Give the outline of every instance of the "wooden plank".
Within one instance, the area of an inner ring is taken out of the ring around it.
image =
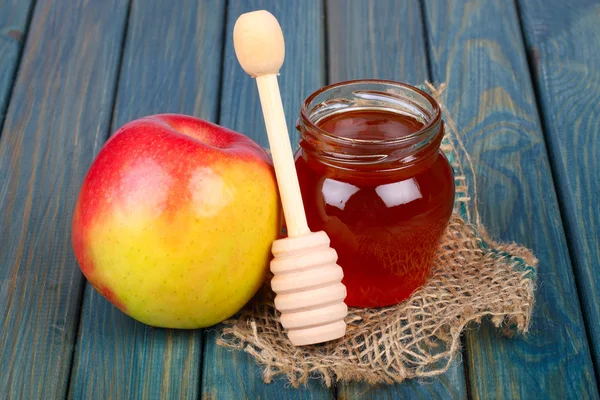
[[[422,84],[428,78],[427,65],[427,58],[421,9],[419,0],[371,0],[359,2],[350,8],[344,0],[327,0],[327,20],[329,72],[329,83],[355,79],[387,79],[414,84]]]
[[[600,152],[600,115],[596,112],[600,90],[600,54],[592,49],[600,49],[600,4],[593,0],[566,2],[551,0],[520,1],[522,22],[539,97],[550,158],[573,265],[578,284],[579,292],[598,379],[600,378],[600,271],[597,267],[600,263],[600,215],[598,211],[598,199],[600,195]]]
[[[462,134],[463,140],[473,160],[477,177],[477,193],[483,222],[494,237],[507,241],[515,241],[530,247],[540,259],[535,309],[529,334],[525,337],[505,338],[487,323],[480,329],[469,331],[466,336],[470,392],[474,398],[575,398],[595,398],[598,394],[571,265],[530,78],[514,3],[501,0],[425,0],[425,8],[433,78],[438,82],[447,82],[447,104]]]
[[[327,4],[329,63],[329,79],[331,83],[346,80],[368,78],[396,80],[414,84],[421,84],[428,78],[427,67],[427,59],[421,10],[421,6],[418,0],[374,0],[358,2],[351,8],[343,0],[329,0]],[[399,398],[438,399],[461,398],[466,399],[467,395],[463,365],[457,360],[446,373],[438,377],[429,379],[425,382],[413,380],[394,385],[371,386],[363,383],[351,383],[341,385],[337,392],[340,399],[386,399]]]
[[[195,0],[181,0],[175,8],[171,0],[133,1],[130,15],[112,128],[113,132],[129,121],[147,115],[170,112],[187,114],[214,121],[217,117],[224,11],[224,1],[199,2]],[[177,330],[152,328],[130,318],[109,303],[87,284],[81,318],[80,336],[73,368],[69,397],[74,399],[93,398],[110,399],[159,398],[197,398],[199,394],[202,330]]]
[[[300,104],[306,96],[324,84],[323,34],[323,3],[319,0],[305,0],[290,2],[285,2],[274,0],[253,0],[245,2],[230,1],[227,12],[225,61],[223,68],[223,81],[221,100],[220,124],[248,135],[263,146],[268,146],[268,143],[255,82],[240,67],[235,56],[232,40],[233,26],[240,14],[253,10],[266,9],[273,13],[280,22],[286,39],[286,57],[279,80],[292,143],[297,144],[297,135],[294,125],[300,109]],[[283,380],[277,380],[269,385],[262,382],[261,369],[247,353],[231,351],[216,345],[215,341],[219,330],[211,330],[205,339],[205,347],[202,390],[204,399],[233,399],[237,398],[260,399],[320,399],[333,397],[332,393],[317,381],[311,382],[309,386],[295,389]]]
[[[83,282],[72,253],[70,235],[71,216],[80,183],[94,151],[101,143],[107,132],[117,73],[120,50],[114,43],[120,43],[124,30],[127,8],[127,2],[115,0],[88,2],[57,0],[39,0],[35,9],[20,69],[8,109],[0,145],[0,319],[0,389],[10,398],[65,398],[80,307]]]
[[[14,79],[23,46],[25,41],[28,22],[32,8],[32,2],[20,0],[0,0],[0,129],[4,119],[6,107],[9,101],[10,92]]]

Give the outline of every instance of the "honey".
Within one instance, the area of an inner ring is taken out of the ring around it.
[[[346,301],[349,306],[380,307],[397,303],[405,299],[426,281],[437,249],[453,208],[454,196],[454,181],[452,168],[439,148],[444,133],[439,108],[432,98],[415,88],[397,83],[381,81],[353,81],[327,87],[309,97],[304,105],[298,127],[301,133],[300,147],[296,154],[296,167],[309,226],[312,231],[324,230],[331,238],[331,246],[337,251],[348,294]]]

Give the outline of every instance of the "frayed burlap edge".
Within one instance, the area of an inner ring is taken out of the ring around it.
[[[341,340],[313,346],[297,347],[292,346],[279,322],[278,314],[274,308],[272,292],[267,286],[239,313],[225,322],[217,343],[226,347],[245,351],[264,367],[263,379],[268,383],[276,376],[283,375],[294,386],[305,384],[312,378],[322,378],[328,387],[336,381],[365,381],[371,384],[400,382],[406,379],[430,377],[445,372],[457,355],[460,347],[460,334],[466,325],[473,322],[479,323],[483,317],[489,317],[494,325],[509,335],[527,332],[533,306],[537,260],[529,250],[516,244],[502,244],[494,241],[488,236],[480,222],[475,199],[477,191],[473,166],[442,98],[445,86],[434,87],[427,82],[423,89],[429,90],[442,106],[446,123],[446,136],[442,144],[442,148],[455,170],[457,192],[455,210],[441,243],[428,282],[399,305],[377,309],[365,309],[351,308],[346,320],[348,327],[346,336]],[[468,168],[464,169],[459,160],[465,160]]]

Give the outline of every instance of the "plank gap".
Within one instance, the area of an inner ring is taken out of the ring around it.
[[[6,99],[3,105],[1,99],[2,93],[0,93],[0,139],[1,141],[5,121],[7,116],[7,112],[17,80],[19,74],[24,51],[29,35],[30,26],[37,3],[37,0],[31,0],[25,20],[24,28],[18,40],[20,41],[20,47],[16,56],[12,73],[9,79],[10,81],[8,89],[5,94]]]
[[[323,0],[322,4],[323,10],[322,9],[323,15],[322,19],[323,29],[323,35],[322,40],[323,44],[322,53],[323,51],[322,57],[324,62],[324,66],[322,70],[322,81],[327,85],[331,84],[330,79],[330,59],[329,38],[328,15],[328,7],[329,2],[327,0]]]
[[[123,60],[127,44],[127,40],[130,23],[132,4],[135,0],[128,0],[123,31],[120,44],[120,51],[118,61],[118,67],[115,81],[112,88],[113,94],[111,101],[111,115],[109,121],[109,128],[104,138],[103,142],[106,142],[110,135],[115,129],[114,125],[116,117],[116,108],[115,108],[121,76],[123,69]]]
[[[428,20],[425,18],[426,12],[426,7],[425,0],[419,0],[419,5],[420,17],[422,24],[422,33],[424,45],[425,52],[426,58],[425,56],[427,70],[426,75],[428,80],[432,80],[433,78],[431,54],[431,47],[428,32],[432,29],[430,29]]]
[[[223,94],[222,96],[224,81],[224,73],[225,59],[227,36],[227,27],[228,29],[227,21],[229,9],[229,0],[224,0],[224,10],[222,24],[223,28],[221,34],[221,52],[219,74],[219,83],[217,97],[218,95],[216,114],[216,123],[221,125],[221,114],[222,100]],[[199,391],[199,396],[201,396],[201,391]],[[200,375],[200,381],[202,378]]]

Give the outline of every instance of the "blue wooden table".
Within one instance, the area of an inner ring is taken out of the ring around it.
[[[0,398],[31,399],[130,399],[141,398],[266,399],[529,398],[582,399],[599,398],[600,364],[600,31],[600,2],[596,0],[289,0],[0,0]],[[127,121],[152,113],[173,112],[195,115],[245,133],[264,146],[267,142],[255,84],[238,66],[232,43],[233,23],[242,12],[265,8],[280,20],[286,39],[286,60],[279,79],[293,140],[298,139],[293,125],[303,98],[328,82],[357,78],[383,78],[418,84],[425,80],[448,83],[448,106],[458,124],[475,167],[482,220],[495,238],[517,242],[532,248],[540,260],[539,281],[531,331],[527,337],[504,338],[487,322],[464,333],[462,355],[443,376],[388,386],[345,383],[329,389],[317,381],[297,390],[280,381],[264,385],[259,367],[246,355],[215,346],[216,329],[181,331],[150,328],[127,317],[97,294],[86,282],[77,268],[70,242],[71,217],[79,187],[92,160],[110,134]]]

